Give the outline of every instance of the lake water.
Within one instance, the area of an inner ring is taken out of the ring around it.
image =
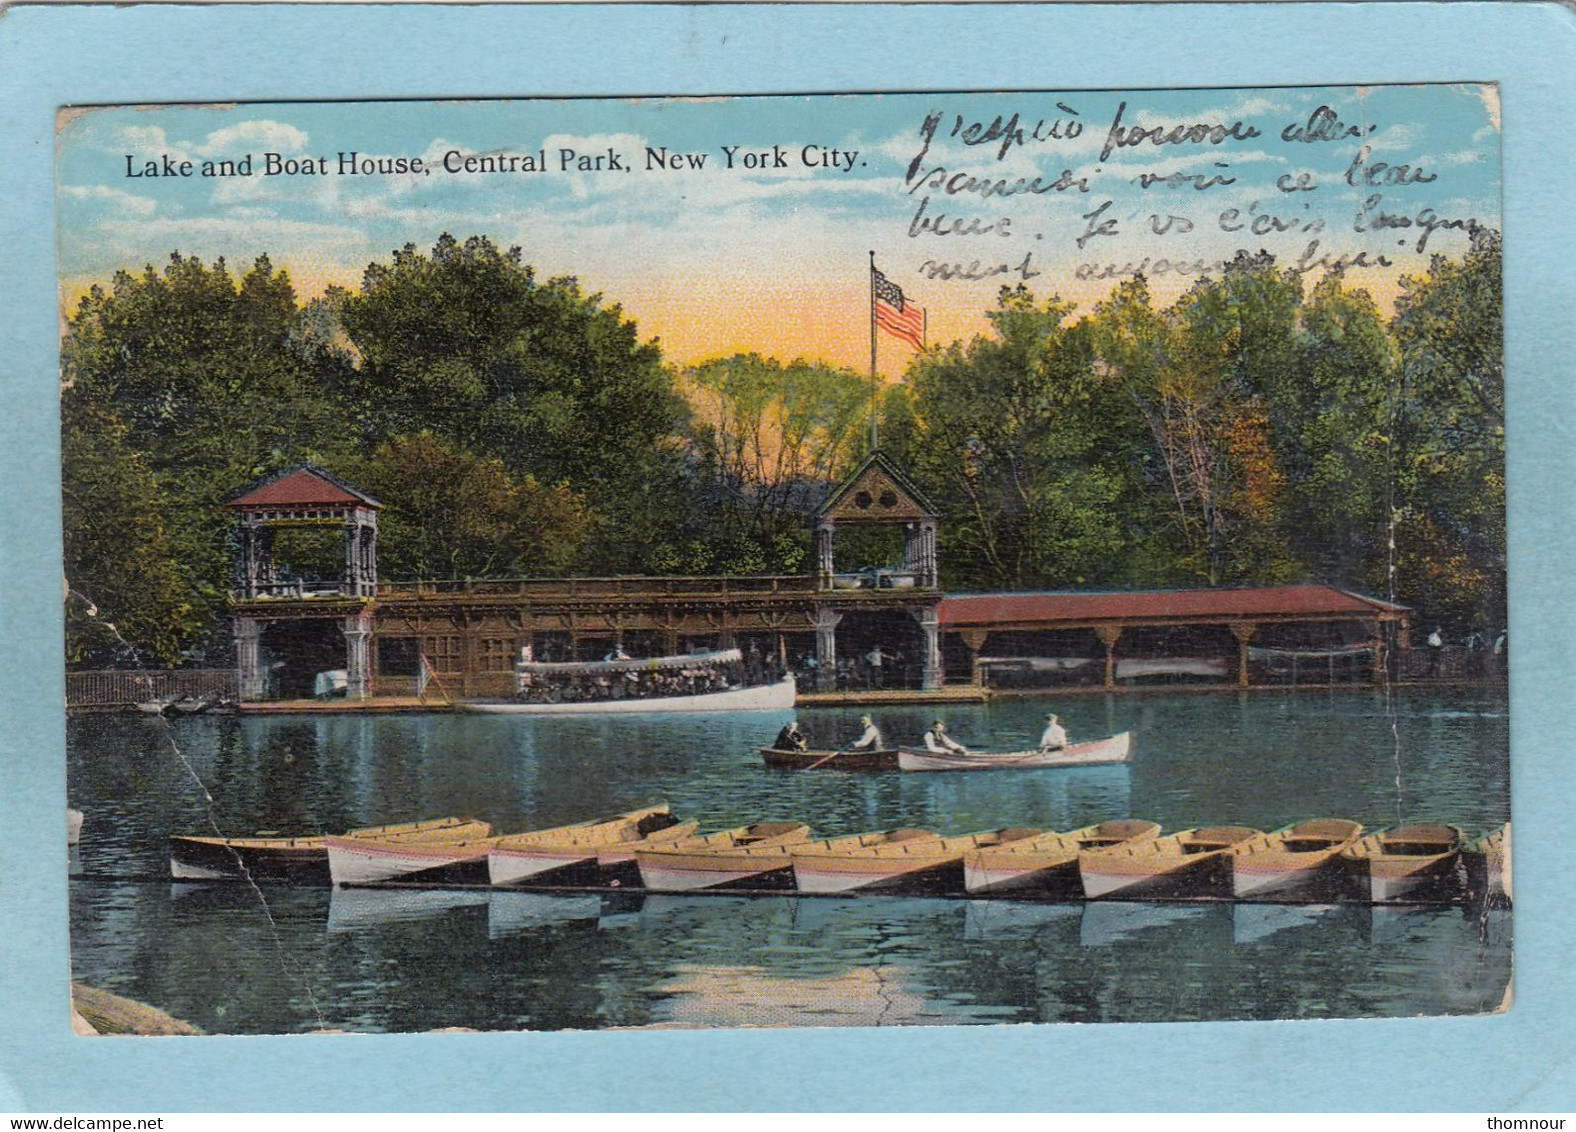
[[[1389,699],[1370,691],[1165,694],[1014,700],[944,710],[952,734],[969,744],[1002,748],[1031,744],[1052,706],[1077,740],[1132,729],[1139,739],[1133,765],[980,775],[769,771],[755,754],[787,717],[770,714],[539,719],[483,715],[202,717],[82,716],[69,721],[69,798],[87,814],[71,890],[73,977],[157,1006],[210,1032],[269,1033],[311,1030],[572,1029],[648,1026],[842,1025],[1401,1016],[1492,1011],[1503,1001],[1512,971],[1510,913],[1469,908],[1148,904],[1054,904],[952,899],[562,895],[452,890],[388,891],[170,884],[165,839],[171,833],[281,831],[313,832],[456,813],[485,818],[504,831],[560,824],[661,799],[708,830],[762,820],[803,819],[821,836],[908,825],[955,833],[1012,825],[1068,829],[1115,817],[1149,818],[1170,829],[1231,822],[1268,830],[1303,818],[1341,816],[1378,829],[1402,820],[1453,822],[1473,837],[1508,820],[1508,716],[1502,692],[1410,688]],[[812,738],[830,743],[856,736],[859,709],[801,711]],[[915,741],[938,709],[901,707],[875,713],[891,741]]]

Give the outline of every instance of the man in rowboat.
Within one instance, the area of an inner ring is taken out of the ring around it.
[[[792,720],[783,727],[774,741],[773,747],[778,750],[799,751],[806,750],[808,746],[807,741],[796,720]]]
[[[1049,713],[1047,717],[1047,723],[1040,742],[1039,749],[1043,752],[1057,751],[1063,749],[1067,746],[1068,738],[1067,733],[1055,713]]]
[[[924,736],[924,742],[927,750],[936,753],[968,754],[967,749],[962,745],[951,739],[947,733],[944,721],[936,720]]]
[[[884,745],[882,735],[869,715],[865,715],[860,718],[860,723],[864,730],[860,738],[849,746],[849,750],[864,751],[874,751],[883,749]]]

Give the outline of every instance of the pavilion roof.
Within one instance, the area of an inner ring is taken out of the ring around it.
[[[269,507],[347,507],[362,506],[379,509],[382,503],[323,469],[310,463],[280,470],[266,477],[226,502],[227,507],[242,509]]]
[[[1316,583],[1252,588],[1089,592],[1008,592],[948,595],[939,602],[938,614],[942,629],[1080,626],[1100,622],[1132,622],[1156,624],[1263,618],[1275,619],[1363,617],[1388,619],[1410,611],[1407,607]]]

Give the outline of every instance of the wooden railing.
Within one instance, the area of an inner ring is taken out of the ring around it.
[[[807,595],[816,591],[813,577],[807,575],[750,575],[742,576],[643,576],[391,581],[379,581],[380,600],[416,599],[449,596],[486,597],[510,597],[544,599],[587,598],[717,597],[775,595]]]
[[[147,701],[184,698],[236,699],[236,674],[234,669],[183,669],[179,670],[99,670],[66,672],[66,699],[68,707],[119,707]]]

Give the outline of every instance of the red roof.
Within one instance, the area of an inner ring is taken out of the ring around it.
[[[1260,616],[1368,616],[1405,611],[1405,607],[1320,585],[1295,585],[1237,589],[1200,589],[1129,592],[1015,592],[946,596],[939,603],[938,615],[943,629],[967,626],[1085,624],[1093,622],[1130,620],[1164,622],[1249,618]]]
[[[309,468],[297,468],[265,481],[242,495],[229,501],[229,507],[281,507],[378,505],[375,500],[344,485],[320,470]]]

